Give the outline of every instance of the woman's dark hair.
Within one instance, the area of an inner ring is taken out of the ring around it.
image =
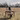
[[[10,10],[11,10],[10,6],[9,9]]]

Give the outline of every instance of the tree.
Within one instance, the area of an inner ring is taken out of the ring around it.
[[[19,3],[15,4],[15,7],[18,7],[19,4],[17,4]]]
[[[9,7],[14,7],[14,5],[9,5]]]
[[[2,5],[1,3],[0,6],[1,7],[8,7],[7,3],[6,2]]]

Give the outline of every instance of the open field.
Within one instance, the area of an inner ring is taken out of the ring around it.
[[[15,12],[15,17],[13,14],[12,17],[10,20],[20,20],[20,8],[10,8],[12,9],[10,10]],[[4,18],[5,14],[6,8],[0,8],[0,18]],[[9,11],[8,9],[7,7],[7,11]],[[7,12],[7,13],[8,13],[9,12]]]

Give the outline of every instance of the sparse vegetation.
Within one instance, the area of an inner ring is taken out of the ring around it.
[[[18,17],[17,20],[19,20]]]

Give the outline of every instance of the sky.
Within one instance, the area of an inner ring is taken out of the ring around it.
[[[17,4],[15,3],[20,2],[20,0],[0,0],[1,5],[2,4],[6,2],[8,5]]]

